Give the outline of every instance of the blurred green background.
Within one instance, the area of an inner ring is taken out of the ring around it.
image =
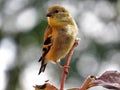
[[[47,8],[53,5],[59,4],[64,6],[70,11],[76,22],[79,28],[79,33],[77,37],[81,38],[80,44],[78,46],[75,50],[71,61],[70,66],[69,72],[66,83],[65,88],[76,87],[80,87],[86,77],[90,75],[101,75],[104,71],[111,70],[116,70],[120,71],[120,0],[0,0],[0,68],[0,90],[34,90],[33,86],[37,84],[43,84],[47,79],[48,81],[59,88],[61,76],[61,70],[55,65],[49,62],[45,72],[38,76],[38,71],[40,67],[40,63],[38,63],[38,59],[40,58],[43,39],[43,34],[47,25],[47,20],[46,18]],[[108,90],[101,87],[95,87],[88,90]],[[60,63],[63,65],[65,60],[64,58]]]

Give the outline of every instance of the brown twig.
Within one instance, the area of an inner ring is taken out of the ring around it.
[[[74,44],[68,54],[66,60],[64,67],[69,67],[70,61],[71,58],[75,48],[77,46],[80,39],[76,39]],[[60,88],[60,90],[64,90],[64,87],[67,74],[66,72],[68,72],[68,68],[65,69],[67,70],[63,71],[61,83]]]
[[[94,76],[90,76],[84,81],[83,85],[77,90],[87,90],[89,88],[94,86],[95,85],[90,83],[93,81],[94,81],[96,77]]]

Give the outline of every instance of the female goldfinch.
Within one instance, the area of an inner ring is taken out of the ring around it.
[[[68,10],[62,6],[56,5],[57,6],[53,6],[48,9],[48,12],[46,16],[48,17],[48,25],[46,30],[44,34],[44,42],[42,50],[42,55],[40,59],[39,58],[39,63],[41,60],[41,66],[38,74],[41,74],[39,73],[44,72],[48,61],[50,61],[56,63],[68,53],[72,47],[75,41],[76,36],[78,32],[78,29],[76,24],[74,20]]]

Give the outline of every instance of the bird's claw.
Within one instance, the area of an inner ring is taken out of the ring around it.
[[[68,73],[69,66],[63,66],[62,69],[67,75]]]

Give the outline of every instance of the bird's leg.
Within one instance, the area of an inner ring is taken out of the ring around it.
[[[57,66],[64,72],[67,74],[68,74],[68,70],[69,66],[65,66],[67,65],[63,66],[61,65],[57,62],[56,61]]]

